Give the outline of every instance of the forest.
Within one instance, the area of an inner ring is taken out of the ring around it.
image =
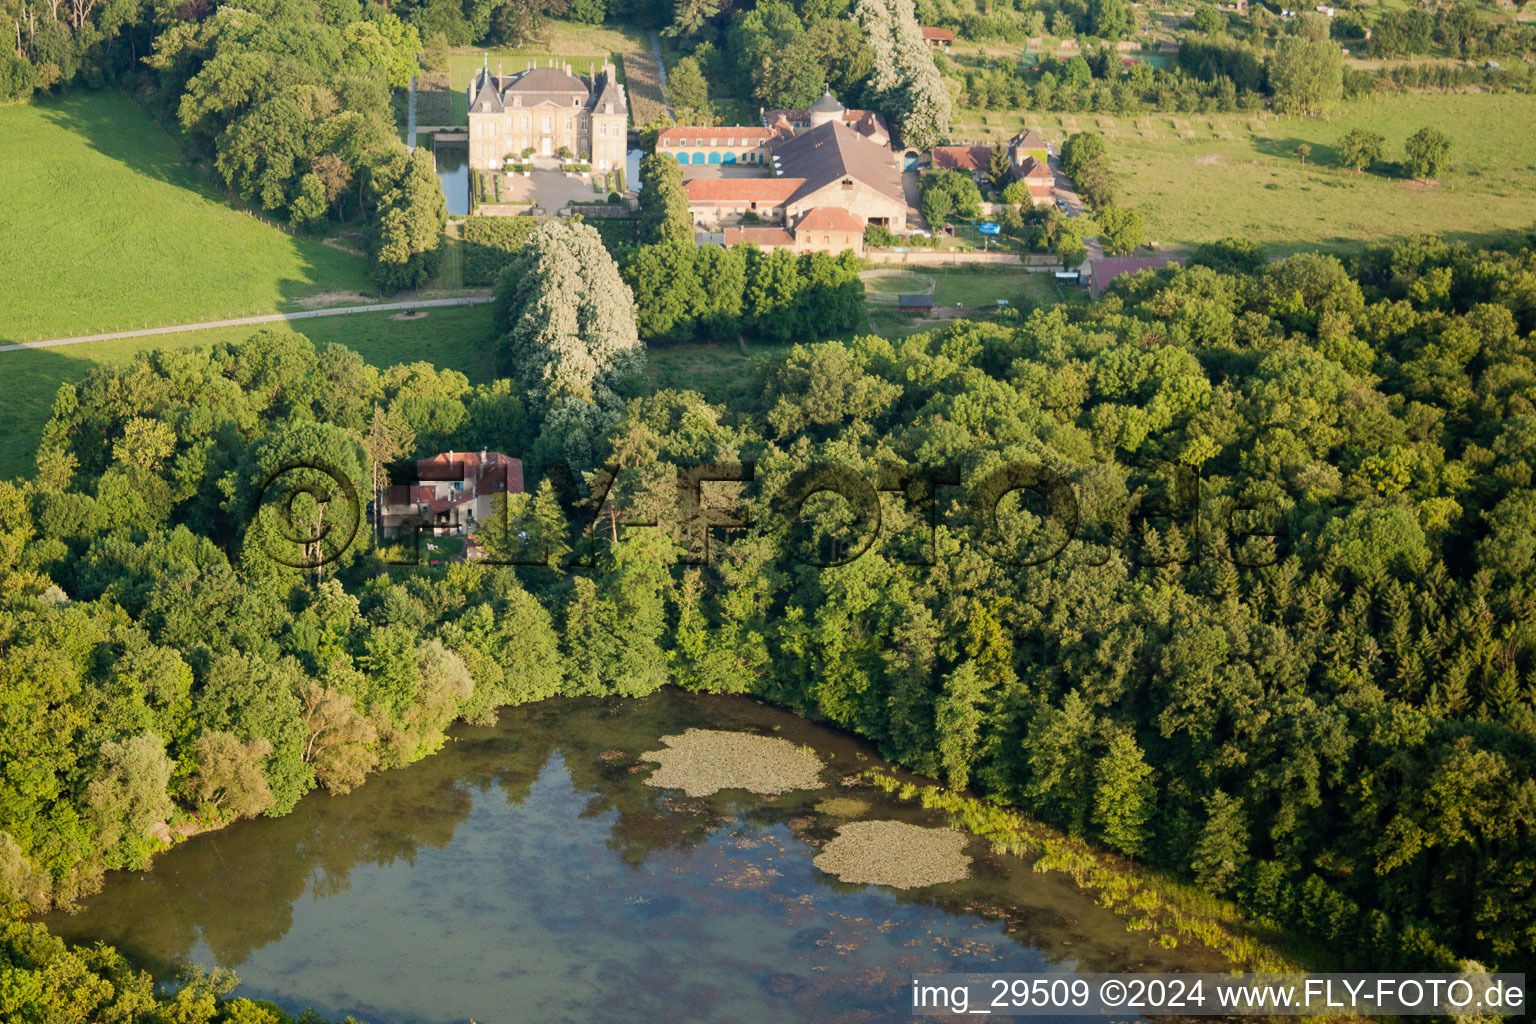
[[[242,343],[147,355],[60,389],[32,479],[0,485],[0,763],[0,892],[15,912],[79,900],[109,868],[146,866],[164,828],[284,812],[314,787],[340,792],[437,749],[454,720],[490,721],[500,706],[566,695],[641,696],[663,686],[752,694],[868,737],[895,761],[1233,898],[1253,916],[1315,938],[1342,969],[1452,969],[1465,959],[1525,971],[1536,943],[1536,631],[1536,490],[1536,249],[1479,250],[1429,237],[1371,250],[1349,263],[1309,254],[1270,264],[1237,242],[1203,247],[1188,268],[1140,274],[1091,305],[1022,311],[891,341],[870,335],[806,344],[756,362],[749,402],[728,410],[687,391],[645,386],[631,294],[590,228],[546,225],[502,279],[496,316],[508,379],[472,389],[461,375],[417,363],[378,371],[344,348],[269,329]],[[491,555],[544,564],[405,566],[366,537],[316,573],[272,559],[269,510],[249,515],[262,480],[298,459],[333,467],[368,494],[375,469],[397,458],[484,447],[524,456],[528,485],[480,535]],[[750,460],[754,479],[706,485],[708,512],[684,508],[679,468]],[[806,474],[834,470],[855,484],[805,497]],[[697,558],[700,523],[735,521],[711,537],[708,561]],[[571,465],[587,501],[560,492],[558,465]]]

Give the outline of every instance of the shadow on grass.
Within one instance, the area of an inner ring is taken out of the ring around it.
[[[280,309],[330,288],[370,287],[362,256],[325,245],[319,238],[298,235],[272,215],[243,208],[237,198],[219,186],[207,157],[199,155],[193,141],[173,123],[167,123],[132,97],[115,89],[91,93],[72,93],[36,105],[46,122],[85,141],[91,150],[139,175],[173,186],[224,208],[230,213],[250,216],[272,230],[284,234],[306,279],[287,277],[277,280]],[[207,319],[223,318],[226,310],[209,310]],[[210,249],[216,249],[223,239],[205,239]],[[186,318],[190,322],[206,318],[194,315]],[[77,333],[96,333],[83,329]]]
[[[6,382],[4,402],[0,402],[0,480],[33,476],[35,455],[44,427],[51,415],[55,397],[61,385],[76,383],[101,364],[89,357],[70,357],[49,348],[0,353],[0,374]]]

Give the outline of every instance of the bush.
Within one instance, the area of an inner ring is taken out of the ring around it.
[[[897,241],[896,237],[883,225],[870,223],[866,226],[863,237],[864,243],[867,247],[881,248],[895,245]]]

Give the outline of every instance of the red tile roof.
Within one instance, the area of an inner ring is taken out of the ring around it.
[[[685,192],[689,201],[695,203],[737,203],[764,202],[779,204],[786,202],[805,182],[805,178],[695,178],[684,181]]]
[[[1020,166],[1021,172],[1021,177],[1027,180],[1031,179],[1054,183],[1054,174],[1047,165],[1041,162],[1036,158],[1032,156],[1027,158]]]
[[[418,485],[401,485],[389,486],[385,491],[385,502],[386,506],[413,505],[430,502],[434,497],[434,492],[432,488]]]
[[[791,248],[795,242],[789,232],[781,228],[747,226],[749,227],[728,227],[723,232],[724,244],[728,246],[743,243],[751,243],[767,248]]]
[[[840,117],[844,125],[864,136],[882,135],[889,139],[889,132],[879,114],[871,110],[857,109],[842,109]],[[767,111],[764,115],[765,121],[768,125],[783,134],[793,135],[796,124],[807,125],[810,118],[810,110],[782,110],[776,109]]]
[[[497,452],[473,452],[447,452],[417,461],[417,480],[462,482],[467,479],[476,482],[476,493],[486,493],[489,486],[499,494],[503,487],[507,493],[521,493],[523,488],[521,460]],[[418,489],[431,495],[433,489],[424,487]]]
[[[862,233],[865,225],[857,216],[840,207],[824,207],[814,208],[806,213],[795,226],[795,231],[842,231]]]
[[[521,493],[521,467],[519,462],[515,468],[505,464],[496,466],[482,474],[475,482],[475,496],[505,493]]]
[[[923,38],[930,41],[953,42],[956,38],[954,32],[939,28],[924,27],[921,30]]]
[[[877,143],[841,123],[829,122],[780,144],[774,151],[774,161],[782,173],[801,179],[804,183],[795,196],[809,195],[842,179],[850,178],[882,194],[892,202],[906,205],[900,172],[888,147]]]
[[[986,170],[990,149],[986,146],[935,146],[932,151],[932,163],[935,168],[968,171]]]
[[[1101,257],[1093,260],[1090,265],[1091,293],[1094,298],[1098,298],[1115,279],[1124,275],[1138,273],[1145,270],[1160,269],[1169,265],[1183,266],[1185,261],[1182,257],[1166,256],[1132,256],[1130,257]]]
[[[705,140],[703,144],[719,144],[729,139],[735,139],[741,144],[758,144],[776,137],[778,133],[768,127],[724,126],[677,126],[663,130],[658,135],[658,147],[680,147],[700,144],[698,140]]]
[[[1029,150],[1043,150],[1048,148],[1045,139],[1035,129],[1025,129],[1010,139],[1008,144],[1012,147],[1019,147]]]

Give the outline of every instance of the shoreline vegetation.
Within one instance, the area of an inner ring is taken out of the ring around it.
[[[945,814],[952,826],[988,841],[993,851],[1032,860],[1033,871],[1063,873],[1101,906],[1125,920],[1128,931],[1149,931],[1153,941],[1168,949],[1177,948],[1180,938],[1195,939],[1246,971],[1279,973],[1328,968],[1323,952],[1271,923],[1252,919],[1228,901],[1213,897],[1193,886],[1111,854],[1030,819],[1017,811],[925,782],[904,781],[891,772],[871,768],[862,776],[882,792]]]

